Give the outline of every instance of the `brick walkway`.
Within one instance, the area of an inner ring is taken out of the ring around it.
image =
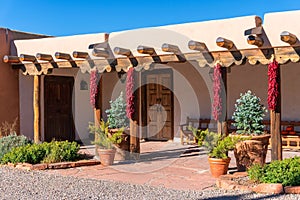
[[[108,167],[104,167],[100,165],[67,169],[49,170],[45,171],[48,173],[55,174],[59,174],[67,176],[73,176],[83,178],[87,178],[125,182],[136,184],[145,184],[153,186],[161,186],[169,188],[184,190],[202,190],[212,188],[215,184],[216,179],[210,175],[206,152],[196,147],[188,145],[183,145],[173,142],[145,142],[141,144],[141,153],[140,160],[132,161],[116,161],[113,166]],[[231,160],[230,167],[231,171],[235,171],[235,161],[234,156],[230,153]],[[284,158],[299,155],[299,152],[284,152]],[[87,147],[86,151],[90,153],[94,153],[94,147]],[[268,152],[267,162],[270,162],[270,152]]]

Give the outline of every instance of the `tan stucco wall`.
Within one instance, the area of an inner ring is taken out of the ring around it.
[[[20,108],[20,133],[32,139],[34,138],[33,123],[33,76],[24,76],[20,70],[19,75],[19,82]]]
[[[89,80],[90,75],[81,73],[79,69],[54,69],[51,75],[60,76],[69,76],[74,77],[73,103],[73,114],[75,126],[75,139],[78,140],[80,139],[85,140],[89,138],[88,123],[94,121],[93,110],[90,104],[90,95],[89,90],[80,90],[80,82],[85,80],[88,84],[88,88],[90,87]],[[21,74],[20,77],[20,103],[21,115],[20,113],[21,121],[21,133],[33,139],[33,105],[32,101],[33,83],[33,76],[25,76]],[[41,139],[44,140],[44,77],[46,76],[42,76],[41,81],[41,90],[40,94],[41,100]]]
[[[300,81],[299,76],[300,78],[300,73],[299,66],[300,68],[300,63],[288,63],[288,64],[281,66],[281,89],[282,111],[282,120],[300,121]]]
[[[5,63],[0,58],[0,125],[6,121],[12,123],[16,118],[20,119],[19,112],[19,75],[18,70],[13,70],[11,65]],[[2,55],[11,55],[11,41],[15,39],[26,39],[40,37],[45,37],[45,36],[14,31],[4,28],[0,28],[0,54],[2,59]],[[16,131],[19,133],[19,123]]]
[[[234,66],[229,69],[230,70],[227,76],[227,95],[228,101],[227,105],[228,111],[227,110],[228,119],[232,119],[231,118],[235,109],[234,106],[241,93],[244,93],[250,90],[257,96],[260,97],[262,104],[267,108],[267,91],[268,87],[267,66],[265,65],[251,65],[247,63],[242,66]],[[265,118],[269,117],[267,113]]]

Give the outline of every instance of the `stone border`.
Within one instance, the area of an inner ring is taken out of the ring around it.
[[[101,164],[100,161],[94,160],[78,160],[80,161],[72,162],[67,162],[53,163],[45,164],[47,163],[37,164],[22,163],[16,164],[8,163],[7,166],[14,167],[19,169],[28,170],[37,170],[56,169],[62,169],[78,167],[85,166],[97,165]]]
[[[237,172],[233,174],[222,175],[216,182],[217,187],[227,190],[240,190],[244,191],[260,193],[271,194],[300,194],[300,186],[289,186],[283,187],[283,185],[278,183],[276,184],[272,184],[264,183],[253,186],[249,185],[250,186],[241,185],[232,180],[234,179],[248,176],[247,172]]]

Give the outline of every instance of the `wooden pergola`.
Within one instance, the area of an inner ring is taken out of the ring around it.
[[[35,142],[40,141],[40,99],[39,95],[40,89],[40,76],[50,74],[53,69],[58,68],[80,68],[82,72],[89,72],[94,68],[100,73],[108,73],[112,71],[121,72],[127,72],[129,67],[133,67],[137,71],[150,69],[150,63],[159,63],[163,64],[175,62],[180,63],[190,62],[201,67],[214,67],[216,62],[221,63],[222,69],[222,78],[226,89],[226,69],[233,65],[243,65],[247,60],[252,66],[259,63],[266,65],[275,60],[282,65],[288,62],[298,62],[300,59],[300,46],[297,42],[298,40],[295,35],[286,31],[282,32],[280,36],[282,41],[286,42],[286,46],[277,47],[271,46],[264,42],[267,38],[261,26],[244,31],[248,43],[257,47],[249,49],[237,49],[233,41],[226,38],[220,37],[216,38],[216,44],[225,49],[221,51],[210,51],[204,42],[191,40],[187,45],[194,52],[190,53],[181,53],[180,48],[175,44],[171,44],[163,43],[161,49],[169,54],[158,55],[153,47],[143,46],[142,44],[136,49],[140,56],[133,56],[131,50],[121,47],[110,48],[108,34],[105,42],[90,45],[88,49],[92,49],[92,55],[98,58],[92,60],[89,53],[74,50],[72,55],[62,52],[56,52],[54,55],[39,53],[32,55],[20,54],[19,56],[13,55],[4,55],[3,62],[11,64],[13,69],[20,69],[24,75],[29,75],[34,76],[33,106],[34,108],[34,138]],[[271,128],[270,127],[272,146],[272,160],[282,159],[281,132],[280,133],[281,113],[280,103],[275,110],[270,112]],[[130,124],[130,140],[132,152],[139,153],[139,135],[137,125],[139,124],[138,113],[136,113]],[[226,118],[218,123],[218,132],[227,134]],[[100,108],[95,108],[95,115],[96,122],[100,120]],[[61,59],[58,61],[54,61],[53,55],[56,59]],[[117,58],[114,55],[122,55]],[[138,101],[137,94],[136,99]]]

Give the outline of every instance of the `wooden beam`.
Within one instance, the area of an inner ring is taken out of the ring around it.
[[[37,53],[36,56],[37,59],[40,60],[49,61],[53,61],[53,57],[51,55],[47,54]]]
[[[212,57],[211,51],[210,53],[205,43],[200,42],[192,40],[190,42],[189,40],[188,47],[192,50],[200,51],[205,59],[208,63],[212,63],[214,60],[213,55]]]
[[[221,47],[225,48],[229,50],[233,48],[234,47],[234,43],[230,40],[226,39],[222,37],[218,37],[216,41],[216,44],[220,47]]]
[[[119,47],[115,47],[114,49],[114,53],[118,55],[121,55],[129,57],[132,56],[132,53],[130,49],[121,48]]]
[[[24,61],[35,62],[36,61],[36,57],[32,55],[20,54],[20,59],[19,57],[20,61]]]
[[[288,32],[289,31],[283,31],[280,35],[280,37],[282,41],[291,44],[289,45],[294,45],[298,40],[296,35],[293,34]]]
[[[180,53],[180,50],[178,46],[166,43],[164,43],[161,48],[163,50],[161,51],[168,52],[172,52],[176,54]]]
[[[103,49],[104,50],[100,49],[94,48],[92,52],[93,55],[97,57],[101,57],[108,58],[110,54],[109,53],[109,52]]]
[[[35,143],[39,143],[41,141],[40,134],[40,76],[36,75],[34,77],[34,81],[33,101],[34,119],[34,141]]]
[[[190,40],[188,44],[188,46],[191,50],[204,51],[208,51],[208,49],[205,43],[192,40]]]
[[[81,58],[85,59],[89,57],[89,54],[86,52],[74,51],[73,53],[73,57],[76,58]]]
[[[142,54],[156,55],[155,49],[154,48],[140,45],[137,47],[137,51]]]
[[[56,51],[55,56],[57,59],[61,59],[68,60],[68,61],[72,60],[72,58],[70,54],[66,53],[57,52]]]
[[[248,36],[247,40],[248,44],[258,46],[256,47],[261,47],[264,43],[263,39],[260,37],[252,35],[251,35],[249,36]]]
[[[259,35],[263,34],[263,27],[261,26],[253,28],[246,30],[245,29],[244,36],[252,35],[255,34],[255,35]]]
[[[19,57],[17,56],[13,56],[5,55],[3,58],[3,62],[6,63],[20,63]]]

